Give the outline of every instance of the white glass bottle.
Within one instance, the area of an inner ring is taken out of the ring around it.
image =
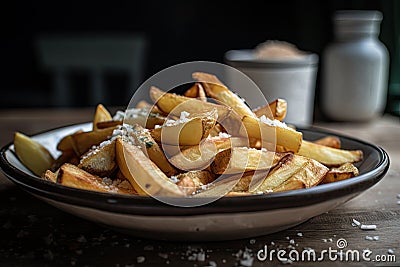
[[[321,96],[322,104],[321,108],[328,117],[335,120],[346,121],[362,121],[369,120],[381,114],[386,104],[387,90],[389,56],[386,47],[379,41],[378,37],[380,30],[380,23],[382,19],[382,14],[378,11],[337,11],[334,17],[335,42],[328,46],[323,55],[323,79]]]

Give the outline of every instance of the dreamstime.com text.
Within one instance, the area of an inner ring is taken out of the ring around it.
[[[396,262],[396,255],[392,254],[374,254],[370,249],[365,249],[361,251],[353,249],[346,249],[347,245],[347,240],[341,238],[336,241],[337,248],[328,247],[328,249],[325,249],[318,252],[310,248],[306,248],[300,251],[293,249],[289,251],[282,249],[269,249],[266,244],[263,249],[260,249],[257,253],[257,259],[260,261],[273,261],[275,258],[282,262],[315,262],[330,261],[353,262],[358,262],[362,261],[371,262],[378,262],[382,263],[387,262]]]

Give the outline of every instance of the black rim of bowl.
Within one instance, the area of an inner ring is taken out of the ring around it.
[[[159,216],[177,216],[200,215],[220,213],[230,213],[263,211],[288,208],[302,207],[319,203],[333,199],[348,196],[354,196],[371,187],[382,179],[388,170],[390,162],[388,155],[382,148],[364,141],[312,127],[307,129],[299,129],[300,131],[328,135],[335,135],[342,139],[346,139],[369,147],[378,153],[379,159],[374,169],[353,178],[333,183],[320,185],[309,188],[269,194],[232,197],[224,197],[207,205],[189,208],[170,206],[150,197],[104,193],[68,187],[53,183],[23,172],[11,164],[6,158],[6,154],[12,143],[5,145],[0,151],[0,167],[8,178],[23,189],[38,196],[59,202],[116,213],[136,215]],[[53,131],[67,126],[47,130]]]

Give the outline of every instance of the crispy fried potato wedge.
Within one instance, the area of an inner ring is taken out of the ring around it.
[[[187,195],[191,195],[197,191],[197,190],[201,190],[201,187],[208,184],[214,180],[214,176],[208,171],[192,171],[184,173],[183,173],[179,175],[176,177],[179,181],[178,180],[177,184],[186,194]]]
[[[103,177],[106,176],[110,176],[116,171],[117,167],[115,156],[116,152],[114,151],[116,150],[115,146],[116,140],[108,140],[103,142],[98,146],[91,149],[82,156],[78,167],[92,174]]]
[[[36,175],[41,176],[46,170],[51,168],[55,160],[48,150],[41,144],[27,136],[21,133],[17,132],[14,135],[14,149],[16,154],[22,163],[30,170]]]
[[[50,170],[54,172],[60,168],[64,163],[70,163],[74,165],[78,165],[80,161],[80,159],[73,150],[65,150],[67,151],[62,151],[62,154],[55,160],[50,169]]]
[[[162,143],[173,145],[193,146],[199,144],[201,140],[207,138],[211,130],[214,126],[216,122],[217,115],[217,111],[213,110],[202,114],[197,117],[189,118],[183,118],[176,121],[168,122],[161,127],[156,129],[151,130],[151,135],[157,142]]]
[[[223,126],[218,123],[216,123],[212,129],[210,131],[209,135],[213,137],[215,136],[219,136],[220,133],[224,133],[224,129]]]
[[[198,146],[194,146],[186,147],[178,153],[168,153],[173,155],[170,159],[171,163],[178,168],[184,170],[198,170],[210,165],[216,154],[221,151],[233,147],[243,147],[251,145],[251,141],[238,137],[218,137],[211,137],[203,140]],[[166,147],[165,150],[167,153],[173,151],[171,147]]]
[[[161,125],[166,121],[166,117],[162,115],[155,113],[147,113],[148,110],[144,109],[141,109],[142,112],[139,112],[133,116],[124,120],[125,121],[119,120],[115,120],[99,122],[97,124],[97,129],[101,129],[118,126],[124,124],[122,123],[126,123],[132,125],[133,125],[137,124],[147,128],[148,129],[152,129],[157,125]]]
[[[71,137],[73,141],[75,152],[80,155],[81,155],[88,151],[91,147],[99,145],[102,142],[108,139],[112,134],[115,129],[115,127],[111,127],[103,129],[99,129],[95,131],[85,132],[76,133],[72,135],[71,136]]]
[[[170,158],[170,162],[175,166],[180,169],[185,170],[196,170],[201,169],[211,164],[212,161],[216,154],[221,150],[229,148],[231,146],[231,142],[230,138],[217,138],[209,138],[205,139],[197,146],[192,146],[187,148],[176,154]]]
[[[163,151],[153,138],[148,130],[139,125],[134,125],[134,131],[132,132],[132,136],[137,144],[139,145],[144,153],[168,176],[177,175],[177,170],[170,164]]]
[[[192,74],[193,78],[200,82],[203,86],[205,90],[207,95],[221,102],[230,107],[242,118],[245,116],[255,117],[254,113],[251,110],[242,99],[237,95],[228,89],[216,76],[209,74],[200,72],[196,72]]]
[[[57,183],[58,169],[55,173],[50,170],[46,170],[43,176],[43,179],[54,183]]]
[[[126,111],[126,115],[124,120],[124,124],[125,123],[132,125],[138,124],[149,129],[153,129],[156,125],[161,125],[165,122],[167,118],[164,116],[157,113],[155,113],[151,112],[151,110],[147,108],[142,108],[144,109],[130,109]]]
[[[281,192],[285,191],[294,190],[305,188],[304,182],[300,180],[295,177],[290,177],[290,178],[277,187],[273,189],[273,192]]]
[[[329,169],[325,166],[314,160],[297,155],[289,154],[273,169],[269,173],[263,182],[256,188],[252,192],[267,192],[281,191],[285,188],[298,189],[304,187],[310,187],[318,184],[325,176]]]
[[[284,147],[287,151],[294,152],[298,152],[302,143],[302,133],[292,129],[292,128],[279,125],[280,124],[271,125],[264,123],[260,120],[256,118],[246,116],[243,118],[242,123],[241,135],[250,137],[260,139],[264,141],[272,143],[276,140],[276,145]]]
[[[243,173],[243,175],[237,183],[232,190],[232,192],[248,192],[250,189],[250,185],[255,185],[261,181],[263,181],[268,174],[268,171],[255,171],[257,172],[251,171],[253,172],[249,172]],[[253,184],[252,183],[253,180]]]
[[[333,148],[340,149],[341,147],[341,142],[339,138],[335,136],[327,136],[320,139],[314,141],[315,144],[321,145]]]
[[[67,186],[81,189],[92,190],[96,191],[113,193],[128,194],[135,194],[135,190],[131,189],[120,188],[112,184],[106,184],[103,179],[97,176],[91,174],[83,170],[72,164],[66,163],[60,167],[57,178],[57,183]]]
[[[139,109],[148,108],[146,109],[151,109],[153,105],[144,100],[139,101],[136,105],[135,108]]]
[[[361,150],[346,150],[333,148],[321,145],[306,141],[303,141],[299,151],[298,152],[299,155],[313,159],[329,167],[334,167],[342,165],[346,163],[353,163],[361,161],[363,157],[363,154]]]
[[[199,144],[203,137],[203,123],[201,118],[193,118],[185,122],[179,122],[175,124],[168,125],[158,128],[151,130],[151,136],[159,143],[163,143],[175,145],[186,145],[191,146]]]
[[[259,170],[267,170],[274,167],[279,161],[287,155],[286,153],[277,153],[269,151],[263,150],[259,150],[246,147],[234,147],[231,149],[227,149],[220,152],[216,155],[214,161],[211,166],[212,173],[221,174],[233,174]]]
[[[192,196],[195,197],[205,197],[203,198],[212,197],[218,197],[223,196],[229,193],[232,188],[237,184],[237,181],[241,178],[234,176],[230,176],[232,177],[227,177],[223,179],[219,179],[207,185],[205,189],[200,191],[194,195]]]
[[[183,176],[176,184],[180,189],[180,190],[184,192],[185,195],[191,195],[196,192],[196,187],[194,182],[191,178],[187,176]]]
[[[112,120],[112,117],[110,113],[102,104],[98,104],[96,108],[95,114],[93,120],[93,129],[94,131],[97,130],[97,123],[105,121],[108,121]]]
[[[180,180],[184,177],[188,177],[192,180],[195,187],[197,188],[201,186],[206,185],[210,183],[215,179],[214,175],[210,172],[206,170],[198,170],[196,171],[191,171],[177,175],[177,179]]]
[[[151,113],[153,113],[163,115],[164,113],[160,111],[158,107],[155,105],[151,104],[144,100],[142,100],[138,102],[135,108],[138,109],[149,109]]]
[[[123,174],[129,181],[137,192],[141,195],[145,195],[149,194],[153,196],[183,196],[185,195],[177,185],[172,182],[141,150],[141,149],[122,138],[117,138],[116,151],[117,162],[120,169]],[[135,176],[131,175],[135,173]]]
[[[198,83],[195,83],[194,85],[189,88],[189,89],[185,91],[184,96],[192,98],[197,98],[198,96]]]
[[[212,197],[229,196],[248,195],[255,194],[247,191],[246,192],[242,191],[249,187],[255,181],[262,181],[266,176],[268,172],[266,171],[257,171],[255,172],[250,172],[237,174],[229,176],[223,176],[223,178],[219,178],[208,184],[205,189],[199,190],[199,192],[193,196],[196,197]]]
[[[123,121],[117,120],[109,120],[111,121],[106,121],[98,122],[97,125],[97,129],[103,129],[113,127],[119,126],[123,124]]]
[[[272,120],[275,119],[281,121],[286,117],[287,109],[287,104],[286,100],[282,99],[277,99],[272,102],[266,105],[257,108],[252,110],[254,114],[258,117],[260,117],[264,115],[268,118]]]
[[[57,145],[57,149],[61,151],[66,151],[71,150],[75,152],[76,152],[75,144],[73,138],[71,137],[75,134],[82,133],[83,131],[84,130],[79,130],[75,132],[62,138]],[[78,156],[80,156],[79,154]]]
[[[203,87],[199,82],[198,85],[198,99],[199,99],[204,102],[207,102],[207,96],[205,91]]]
[[[231,113],[231,108],[227,107],[227,106],[206,102],[196,99],[169,93],[164,92],[154,86],[150,88],[150,98],[154,101],[161,111],[171,115],[180,116],[181,112],[185,111],[194,114],[199,114],[212,111],[215,109],[217,110],[219,122],[227,117]]]
[[[321,183],[329,183],[343,180],[351,178],[359,175],[359,172],[357,168],[357,167],[350,163],[346,163],[337,168],[331,168]]]
[[[195,83],[194,85],[187,90],[184,94],[184,96],[192,98],[197,98],[202,101],[205,102],[207,102],[207,97],[203,87],[200,83]]]
[[[84,132],[82,131],[78,131],[61,139],[56,148],[61,151],[73,150],[78,156],[80,156],[89,150],[93,146],[99,145],[103,141],[107,139],[111,136],[113,131],[116,127],[110,127],[102,129],[98,129],[95,131]]]

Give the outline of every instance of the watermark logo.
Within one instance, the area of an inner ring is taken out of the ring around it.
[[[341,249],[346,248],[348,244],[347,245],[347,240],[343,238],[339,238],[336,243],[337,244],[337,248]]]
[[[266,245],[257,252],[257,259],[260,261],[272,261],[276,259],[283,263],[302,262],[320,262],[325,261],[356,262],[364,261],[369,262],[396,262],[396,255],[374,254],[372,250],[366,249],[362,250],[362,251],[354,249],[348,249],[348,244],[347,240],[343,238],[339,238],[336,243],[336,247],[329,247],[318,252],[311,248],[305,248],[300,251],[296,249],[292,249],[288,251],[284,249],[271,249]]]

